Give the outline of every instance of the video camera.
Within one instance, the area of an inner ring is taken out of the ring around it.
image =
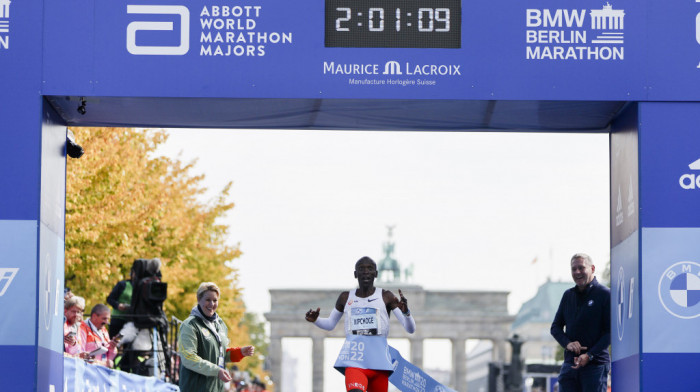
[[[134,273],[132,283],[133,290],[131,305],[133,316],[133,322],[137,328],[150,328],[158,326],[164,327],[167,322],[166,316],[163,311],[163,303],[167,297],[167,283],[161,281],[160,260],[156,258],[154,259],[135,259],[132,269]]]

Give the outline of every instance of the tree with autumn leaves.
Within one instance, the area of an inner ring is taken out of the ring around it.
[[[185,164],[178,160],[153,156],[156,148],[167,140],[167,134],[161,130],[138,130],[131,128],[71,128],[85,150],[84,157],[67,161],[65,257],[65,285],[78,295],[85,297],[88,309],[96,303],[105,303],[107,294],[118,281],[128,278],[133,261],[138,258],[160,258],[163,281],[168,283],[167,299],[164,304],[165,313],[184,320],[196,302],[196,290],[202,281],[215,281],[221,289],[221,301],[217,312],[229,327],[229,337],[235,346],[250,344],[250,336],[244,317],[245,306],[242,301],[237,272],[233,262],[241,253],[239,248],[225,244],[228,227],[221,220],[234,205],[228,199],[231,182],[208,204],[201,201],[205,189],[202,185],[203,175],[192,175],[194,162]],[[252,357],[238,364],[243,369],[260,370],[262,364],[258,357]]]

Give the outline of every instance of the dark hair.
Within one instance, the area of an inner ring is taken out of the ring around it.
[[[99,303],[94,306],[93,307],[91,311],[91,316],[95,314],[101,314],[105,312],[109,312],[109,308],[105,305],[101,303]]]
[[[365,256],[361,258],[356,262],[355,266],[356,270],[359,264],[360,265],[362,263],[370,263],[374,266],[376,270],[377,266],[374,260],[373,260],[369,257]]]

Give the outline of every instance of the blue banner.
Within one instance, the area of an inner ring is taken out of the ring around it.
[[[37,352],[36,346],[26,345],[0,345],[0,384],[3,389],[10,385],[18,391],[32,391],[36,390],[36,384],[37,374],[36,372]],[[31,330],[29,327],[25,329]]]
[[[389,345],[389,350],[394,363],[395,369],[388,380],[401,391],[406,392],[455,392],[455,391],[439,383],[422,370],[406,360],[400,355],[399,351]]]
[[[172,384],[166,383],[153,377],[147,377],[126,373],[116,370],[109,369],[105,367],[86,363],[82,360],[69,357],[64,357],[64,381],[63,390],[76,392],[99,391],[142,392],[178,392],[180,388]]]
[[[664,74],[663,68],[649,71],[649,46],[660,51],[673,47],[649,30],[648,1],[616,0],[612,1],[584,0],[565,4],[555,0],[502,1],[496,2],[440,0],[414,1],[374,0],[327,0],[308,5],[279,0],[235,2],[204,0],[182,2],[165,0],[121,0],[82,2],[45,2],[44,95],[270,98],[474,99],[543,100],[646,100],[650,93],[648,75]],[[685,30],[674,35],[687,44],[663,54],[674,59],[694,46],[691,20]],[[700,98],[697,78],[683,80],[686,96]],[[665,8],[658,12],[668,21],[691,10],[692,4],[669,15]],[[667,23],[653,28],[668,31]],[[691,73],[697,64],[685,64]],[[679,85],[673,80],[662,83]]]
[[[639,103],[641,126],[639,140],[641,158],[640,165],[640,175],[645,179],[640,183],[643,204],[640,219],[643,227],[700,227],[697,210],[700,193],[700,138],[697,125],[700,121],[700,105],[696,103]]]
[[[0,249],[2,253],[0,260],[0,312],[4,315],[23,315],[21,320],[13,317],[0,317],[0,345],[17,346],[26,345],[31,346],[36,344],[36,330],[37,314],[34,310],[37,306],[36,290],[37,284],[37,247],[38,225],[37,221],[0,220]]]
[[[183,2],[160,0],[124,0],[104,2],[45,2],[44,91],[45,95],[310,98],[370,98],[556,100],[698,100],[700,96],[700,40],[699,3],[691,1],[664,2],[621,0],[607,1],[587,0],[565,3],[554,0],[501,1],[493,2],[438,0],[418,1],[370,0],[328,0],[303,7],[295,2],[250,0],[242,3],[205,0]],[[15,27],[25,22],[17,16],[13,21]]]
[[[700,254],[700,228],[643,228],[642,233],[643,287],[642,302],[644,306],[642,348],[644,353],[697,353],[700,346],[700,336],[697,332],[700,328]]]

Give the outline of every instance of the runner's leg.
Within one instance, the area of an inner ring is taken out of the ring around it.
[[[368,378],[363,369],[349,367],[345,369],[345,376],[346,392],[368,392]]]
[[[389,377],[389,373],[385,371],[371,370],[372,374],[369,379],[369,385],[368,392],[388,392]]]

